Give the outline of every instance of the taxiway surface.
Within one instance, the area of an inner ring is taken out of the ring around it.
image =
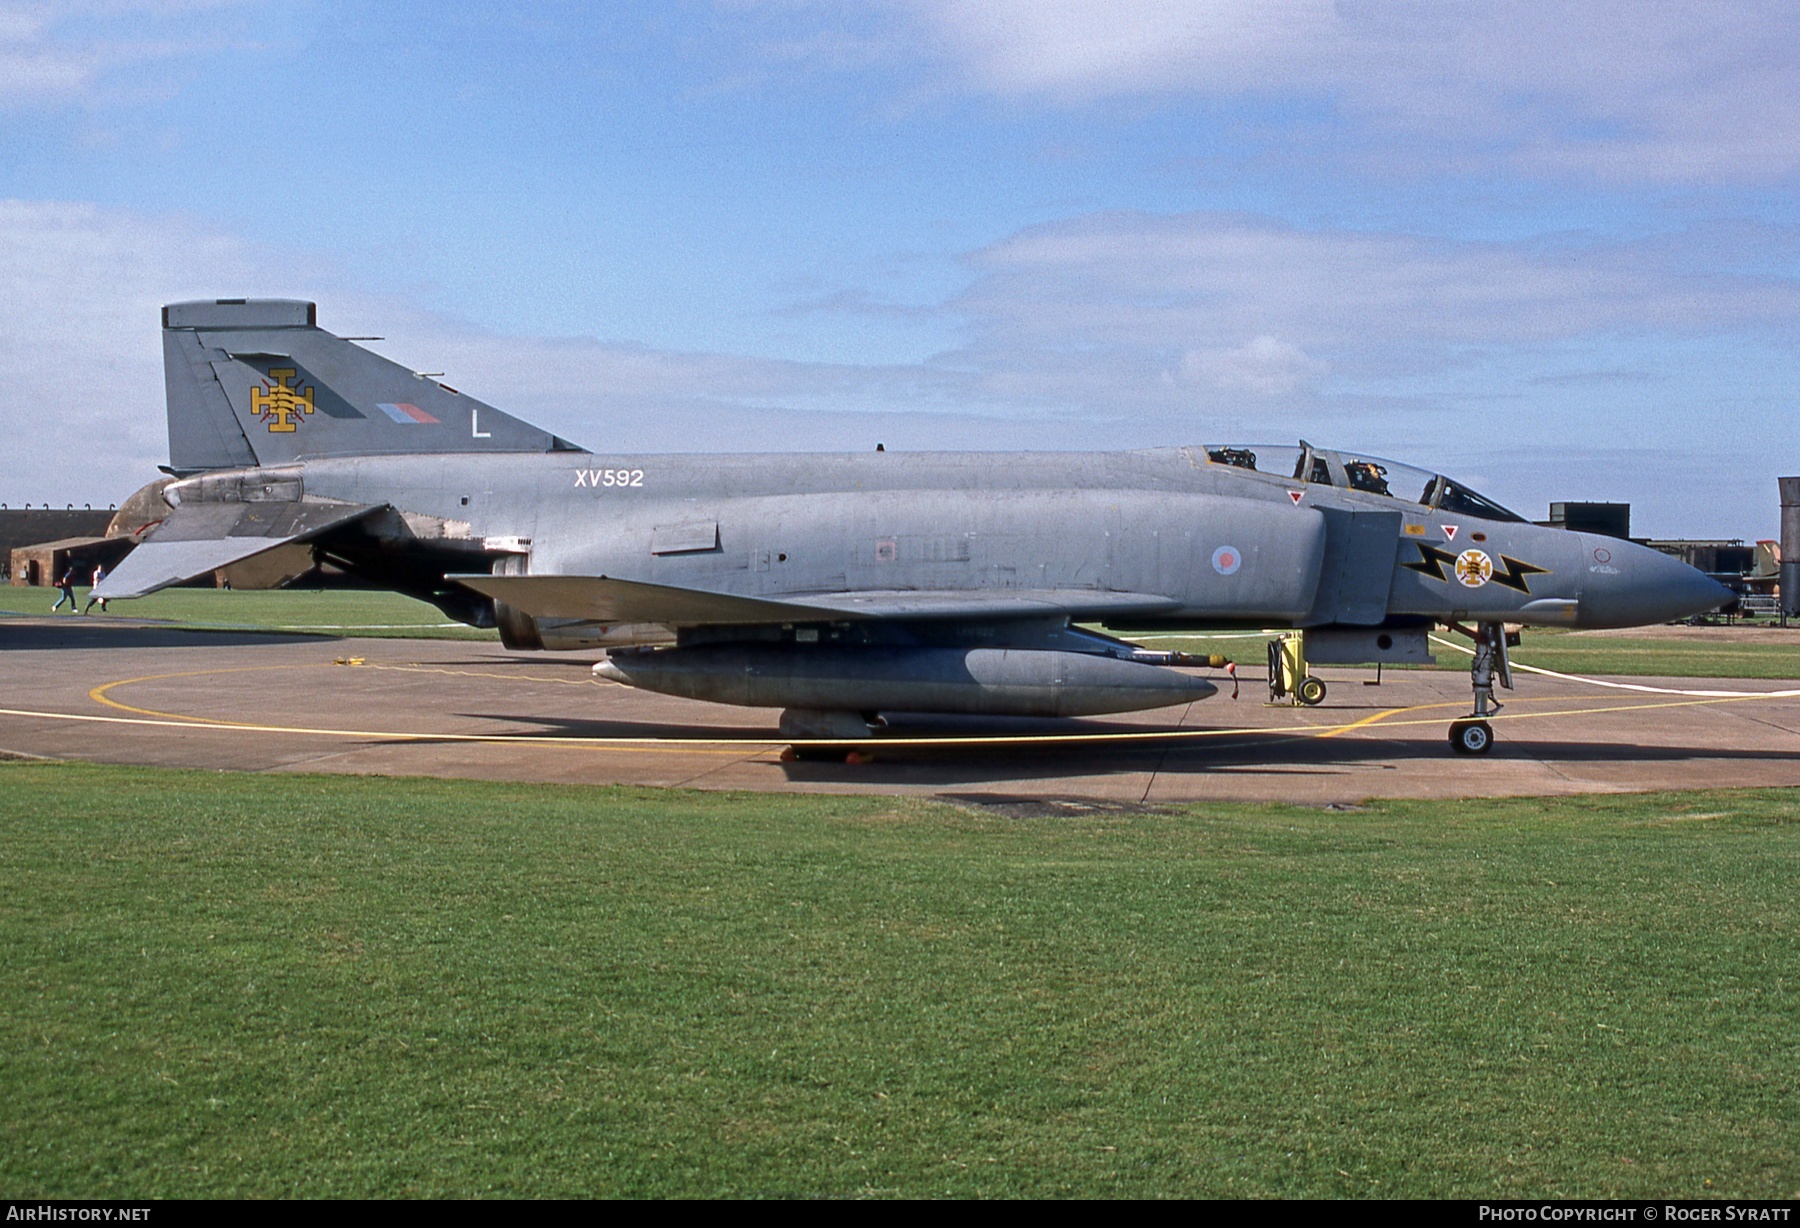
[[[896,721],[895,736],[944,740],[880,747],[872,763],[783,762],[773,710],[743,709],[658,696],[592,678],[593,654],[522,654],[484,643],[343,639],[184,631],[111,619],[63,617],[0,620],[0,753],[105,762],[258,771],[308,771],[737,789],[915,793],[971,801],[1044,798],[1135,804],[1227,799],[1346,805],[1370,798],[1534,795],[1764,785],[1800,785],[1800,682],[1638,678],[1590,681],[1523,675],[1494,726],[1498,745],[1484,758],[1453,756],[1446,743],[1447,722],[1469,709],[1468,676],[1452,671],[1389,671],[1379,687],[1362,685],[1373,671],[1322,669],[1331,693],[1318,708],[1269,707],[1261,678],[1246,676],[1234,702],[1227,679],[1220,697],[1186,707],[1079,721],[990,724]]]

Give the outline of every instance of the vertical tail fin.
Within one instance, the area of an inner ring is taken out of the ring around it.
[[[314,457],[432,453],[581,451],[577,446],[318,328],[315,303],[269,299],[184,302],[164,306],[162,315],[171,470],[183,476],[208,470],[274,464]]]

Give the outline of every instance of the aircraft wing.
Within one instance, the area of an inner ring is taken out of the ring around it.
[[[1162,596],[1083,589],[1013,589],[985,590],[896,590],[822,594],[788,598],[796,605],[846,618],[935,620],[940,619],[1043,617],[1065,614],[1077,618],[1168,613],[1181,607],[1179,601]]]
[[[304,541],[378,511],[382,505],[327,504],[292,501],[210,502],[176,507],[93,591],[94,596],[106,599],[138,597],[243,560],[285,544]]]
[[[448,577],[536,618],[589,620],[605,623],[651,623],[669,626],[782,623],[835,619],[854,620],[937,620],[1030,618],[1065,614],[1076,618],[1167,613],[1179,607],[1175,600],[1160,596],[1081,589],[905,590],[791,595],[778,599],[755,598],[604,577],[560,576],[506,576],[474,574]]]

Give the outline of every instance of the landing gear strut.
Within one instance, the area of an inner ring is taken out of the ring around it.
[[[1472,637],[1475,646],[1471,672],[1474,712],[1452,723],[1449,730],[1449,742],[1455,752],[1463,754],[1485,754],[1491,749],[1494,739],[1488,718],[1499,712],[1502,706],[1494,698],[1495,683],[1509,690],[1513,687],[1507,648],[1517,642],[1516,633],[1510,639],[1502,623],[1483,622],[1472,632],[1459,626],[1454,628]]]

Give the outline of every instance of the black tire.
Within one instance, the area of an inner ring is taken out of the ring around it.
[[[1456,753],[1475,755],[1487,754],[1494,742],[1491,726],[1485,721],[1456,721],[1449,729],[1449,743]]]
[[[1323,702],[1327,693],[1327,686],[1320,678],[1309,676],[1302,680],[1298,688],[1298,697],[1303,704],[1310,706],[1315,706]]]

